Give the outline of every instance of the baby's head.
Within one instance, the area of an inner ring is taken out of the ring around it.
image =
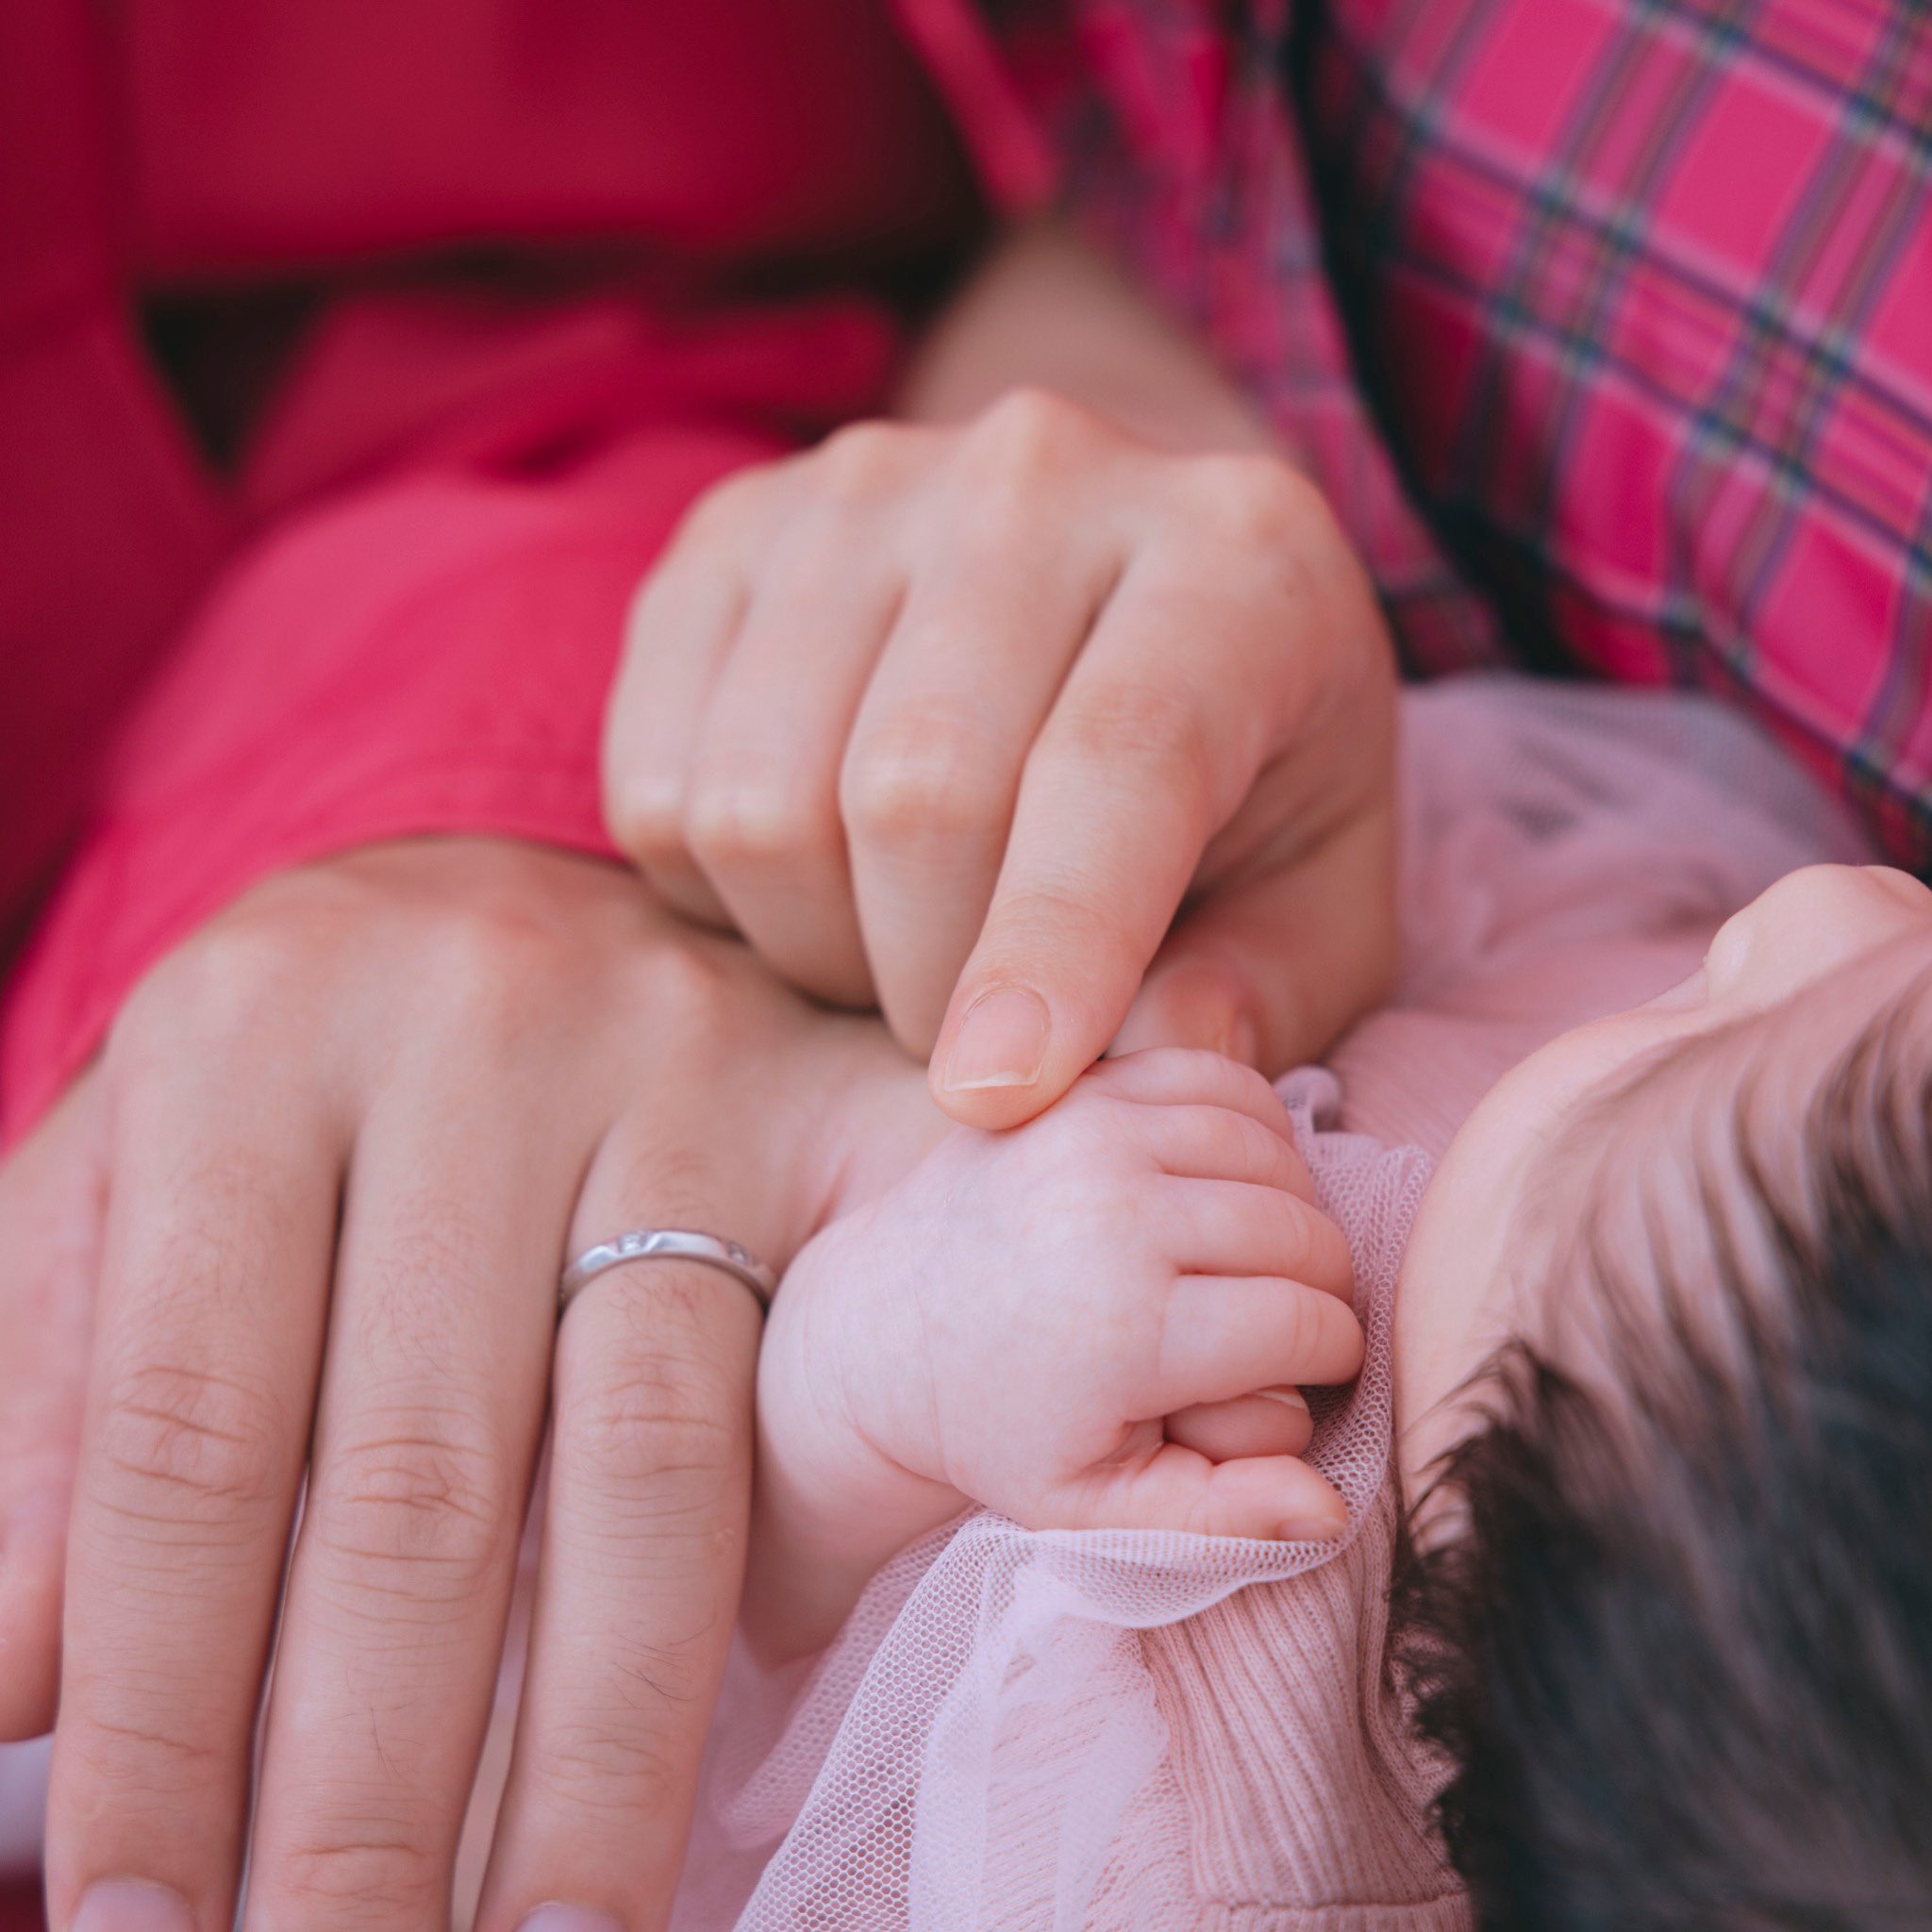
[[[1516,1070],[1467,1121],[1429,1189],[1406,1259],[1397,1319],[1397,1397],[1417,1555],[1405,1583],[1406,1649],[1425,1727],[1454,1761],[1441,1812],[1453,1853],[1493,1932],[1880,1932],[1932,1924],[1932,895],[1896,872],[1820,867],[1790,876],[1723,927],[1696,978],[1649,1006],[1569,1034]]]

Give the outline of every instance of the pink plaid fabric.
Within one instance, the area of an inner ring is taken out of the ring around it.
[[[1746,703],[1853,798],[1888,851],[1924,870],[1932,858],[1932,8],[1921,0],[986,0],[1007,76],[1051,147],[1062,191],[1077,213],[1217,346],[1321,480],[1375,575],[1411,668],[1429,673],[1504,658],[1556,672],[1703,686]]]

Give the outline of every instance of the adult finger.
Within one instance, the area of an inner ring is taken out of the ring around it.
[[[1391,803],[1371,805],[1281,871],[1249,872],[1204,895],[1185,912],[1158,954],[1114,1041],[1114,1052],[1129,1055],[1153,1046],[1209,1046],[1233,1054],[1270,1074],[1320,1055],[1356,1017],[1378,1004],[1392,983],[1400,946],[1395,913],[1396,821]]]
[[[920,569],[855,723],[839,784],[856,898],[881,1010],[900,1041],[923,1057],[930,1053],[955,986],[984,924],[1006,850],[1026,758],[1121,567],[1120,550],[1097,541],[1070,555],[1063,532],[1039,515],[1036,498],[1008,481],[974,491],[944,550]]]
[[[71,1522],[60,1708],[49,1793],[46,1870],[51,1924],[209,1932],[231,1924],[246,1815],[251,1747],[320,1353],[342,1156],[332,1109],[266,1046],[258,1046],[242,1079],[225,1055],[116,1072],[113,1178],[86,1426]]]
[[[730,476],[697,501],[643,582],[630,608],[618,675],[607,710],[602,750],[603,813],[613,842],[640,868],[664,900],[688,917],[728,927],[731,918],[687,846],[686,813],[702,715],[750,603],[755,563],[766,539],[795,496],[795,458]]]
[[[738,1607],[749,1504],[753,1434],[750,1404],[761,1317],[753,1296],[726,1274],[700,1264],[659,1259],[612,1270],[577,1294],[558,1334],[551,1461],[535,1620],[512,1764],[478,1923],[484,1932],[507,1932],[548,1907],[553,1932],[589,1932],[603,1925],[649,1932],[666,1920],[682,1861],[707,1730]],[[593,1173],[579,1219],[580,1240],[596,1241],[625,1225],[725,1225],[750,1242],[765,1238],[643,1167],[627,1182]]]
[[[501,1656],[519,1535],[541,1432],[558,1263],[581,1149],[538,1091],[499,1067],[489,1080],[486,1052],[471,1091],[410,1082],[407,1098],[374,1109],[360,1135],[350,1177],[306,1507],[291,1569],[264,1740],[245,1916],[271,1924],[353,1918],[359,1925],[425,1928],[447,1924],[455,1855]],[[511,1109],[523,1130],[503,1131]]]
[[[1027,758],[1006,854],[985,925],[955,990],[933,1060],[934,1096],[956,1120],[989,1128],[1017,1124],[1058,1097],[1112,1041],[1211,837],[1233,816],[1260,767],[1271,734],[1270,707],[1255,702],[1252,661],[1259,653],[1253,603],[1237,577],[1144,552],[1126,569]],[[1195,641],[1187,676],[1176,675],[1175,639]]]
[[[841,516],[824,511],[791,530],[762,574],[705,709],[690,775],[684,820],[688,847],[735,926],[776,971],[809,992],[838,1005],[872,1005],[873,987],[855,902],[839,801],[839,772],[853,724],[904,594],[904,575],[874,533],[869,546],[841,534]]]
[[[57,1692],[67,1529],[79,1441],[106,1205],[107,1180],[105,1091],[97,1072],[85,1075],[0,1171],[0,1741],[38,1737],[52,1728]]]

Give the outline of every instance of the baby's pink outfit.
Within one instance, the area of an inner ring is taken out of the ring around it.
[[[1430,1829],[1429,1806],[1443,1774],[1409,1737],[1383,1659],[1399,1502],[1391,1468],[1391,1329],[1397,1271],[1432,1163],[1422,1148],[1337,1129],[1354,1114],[1332,1074],[1309,1068],[1281,1083],[1324,1204],[1351,1240],[1369,1348],[1367,1372],[1345,1396],[1317,1398],[1313,1459],[1347,1498],[1353,1530],[1343,1545],[1271,1543],[1147,1533],[1034,1534],[983,1512],[904,1553],[876,1579],[832,1649],[806,1673],[776,1682],[734,1660],[675,1928],[752,1932],[1458,1932],[1473,1921]],[[1503,1064],[1540,1042],[1580,970],[1611,1008],[1657,991],[1658,941],[1696,937],[1797,865],[1869,856],[1840,811],[1754,731],[1702,700],[1483,678],[1412,694],[1406,700],[1406,971],[1391,1012],[1363,1026],[1336,1057],[1385,1135],[1416,1136],[1438,1152],[1470,1096],[1468,1068],[1449,1066],[1465,1036]],[[1506,991],[1510,1011],[1482,1016],[1481,985]]]

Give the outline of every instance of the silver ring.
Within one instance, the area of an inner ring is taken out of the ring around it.
[[[628,1232],[585,1252],[565,1270],[558,1284],[558,1320],[577,1294],[592,1279],[612,1268],[649,1258],[679,1258],[698,1261],[726,1272],[752,1292],[763,1310],[768,1310],[779,1281],[774,1270],[737,1243],[701,1231],[675,1229],[644,1229]]]

